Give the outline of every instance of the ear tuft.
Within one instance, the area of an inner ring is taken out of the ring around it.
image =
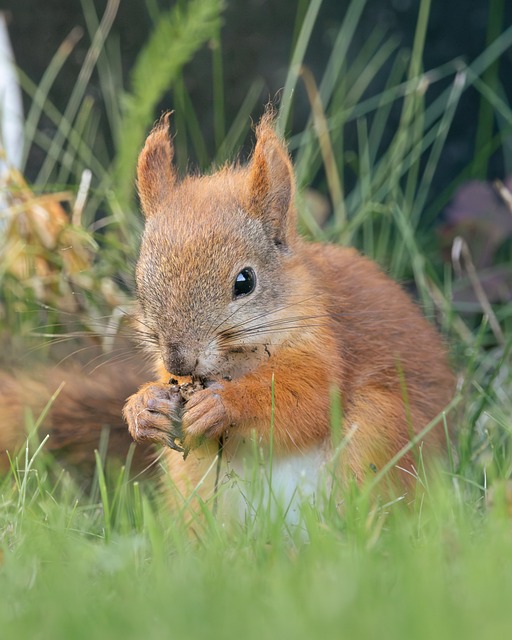
[[[172,112],[166,112],[151,131],[139,156],[137,167],[137,187],[142,210],[147,219],[155,214],[170,197],[176,181],[176,174],[173,164],[174,152],[169,133],[169,121]]]
[[[251,215],[260,219],[277,245],[288,246],[296,234],[295,227],[296,223],[293,199],[295,187],[292,167],[288,153],[284,144],[275,132],[273,111],[268,110],[261,119],[256,129],[256,135],[257,141],[249,169],[249,195],[248,208]]]

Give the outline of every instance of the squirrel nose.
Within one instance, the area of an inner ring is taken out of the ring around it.
[[[196,360],[187,355],[184,349],[178,344],[172,343],[167,345],[163,358],[166,368],[169,373],[181,376],[191,375],[196,367]]]

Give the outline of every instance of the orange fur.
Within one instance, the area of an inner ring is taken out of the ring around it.
[[[262,445],[268,444],[272,423],[276,456],[288,456],[330,441],[330,409],[332,388],[340,390],[344,432],[354,431],[342,459],[343,473],[361,480],[373,469],[379,469],[445,408],[453,394],[454,380],[441,339],[407,295],[373,263],[350,248],[306,243],[297,236],[293,173],[287,151],[273,129],[271,118],[265,115],[257,129],[257,142],[251,162],[245,167],[228,167],[210,176],[190,176],[178,183],[171,168],[164,169],[172,176],[163,190],[160,159],[153,164],[151,158],[173,158],[166,122],[157,126],[147,139],[137,171],[142,205],[147,221],[137,272],[142,323],[157,335],[161,347],[154,353],[159,380],[130,397],[124,412],[132,434],[137,440],[158,439],[170,426],[169,416],[175,409],[165,397],[171,370],[205,379],[207,387],[193,395],[183,406],[182,426],[186,441],[194,450],[185,462],[170,450],[167,455],[170,474],[184,493],[201,478],[217,451],[211,444],[222,437],[227,456],[236,456],[236,443],[254,432]],[[245,265],[255,266],[260,285],[244,308],[228,298],[235,275]],[[444,432],[438,426],[425,437],[425,451],[439,451],[443,445]],[[134,415],[144,415],[144,428],[135,433]],[[400,464],[413,473],[413,459],[409,453]],[[235,336],[223,344],[222,331]],[[244,335],[244,327],[252,327],[252,336]],[[211,492],[211,484],[204,487],[204,496]],[[412,476],[402,473],[406,485]],[[153,410],[146,411],[151,397]],[[252,318],[247,309],[254,304]]]

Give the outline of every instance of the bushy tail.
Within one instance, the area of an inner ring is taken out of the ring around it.
[[[122,409],[127,397],[134,393],[141,384],[147,380],[147,375],[127,366],[104,365],[91,374],[77,365],[71,367],[50,369],[29,374],[25,372],[0,372],[0,471],[5,472],[9,467],[8,451],[11,458],[26,441],[30,425],[42,418],[38,431],[40,439],[48,434],[46,448],[70,470],[76,471],[85,477],[91,477],[95,464],[94,451],[100,447],[100,438],[108,438],[108,455],[125,460],[132,442],[122,415]],[[140,471],[150,463],[153,453],[150,448],[137,445],[131,467],[134,471]]]

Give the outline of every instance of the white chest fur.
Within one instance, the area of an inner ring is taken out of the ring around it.
[[[326,485],[327,474],[325,465],[327,456],[325,445],[319,445],[302,452],[271,457],[269,450],[262,450],[249,440],[241,440],[227,447],[223,455],[219,497],[219,504],[222,513],[234,517],[240,522],[270,514],[272,519],[282,519],[286,525],[297,526],[301,520],[301,511],[305,502],[313,505],[319,498],[320,492]]]

